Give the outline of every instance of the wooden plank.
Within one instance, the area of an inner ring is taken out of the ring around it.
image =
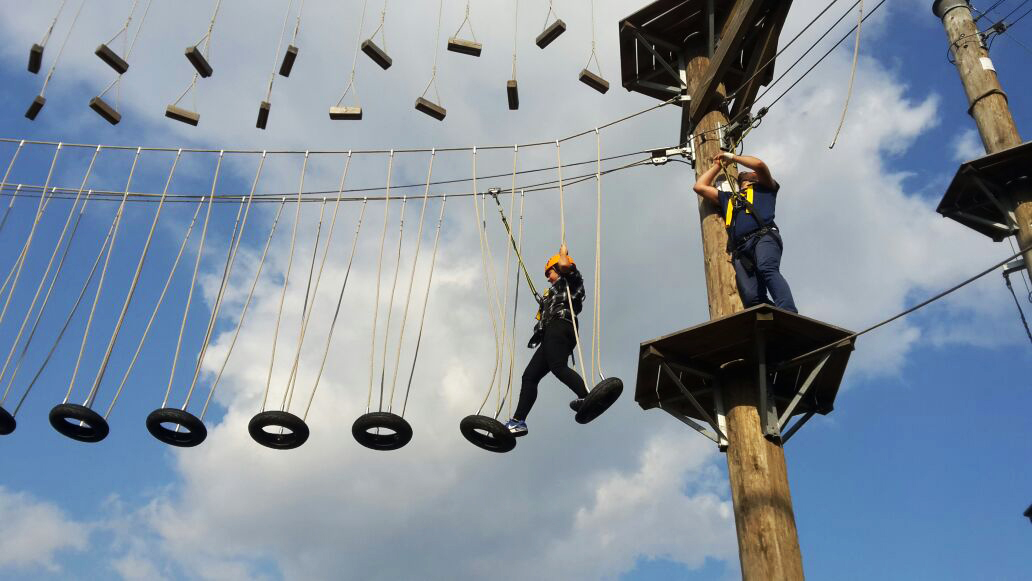
[[[766,74],[758,74],[762,67],[776,55],[779,36],[792,3],[791,0],[782,0],[768,15],[761,36],[746,68],[745,73],[746,85],[737,89],[738,93],[730,113],[732,119],[742,112],[750,110]],[[767,66],[767,71],[773,71],[774,62]]]
[[[765,3],[761,0],[738,0],[736,3],[725,27],[715,54],[692,94],[692,102],[689,114],[694,121],[700,112],[705,110],[713,98],[716,87],[720,83],[725,72],[732,63],[745,37],[746,32],[754,23]]]

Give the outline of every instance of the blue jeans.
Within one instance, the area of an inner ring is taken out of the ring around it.
[[[776,307],[798,313],[789,285],[779,270],[784,245],[778,232],[771,231],[765,235],[755,237],[734,253],[733,263],[736,274],[736,282],[743,304],[747,308],[763,303],[773,303]],[[766,299],[769,291],[771,301]]]

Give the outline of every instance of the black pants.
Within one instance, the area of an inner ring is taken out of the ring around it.
[[[554,375],[580,398],[586,397],[588,393],[580,374],[566,365],[576,346],[576,338],[572,322],[560,319],[549,323],[545,329],[542,341],[529,362],[523,374],[521,391],[514,419],[522,421],[526,419],[536,400],[538,383],[549,371]]]

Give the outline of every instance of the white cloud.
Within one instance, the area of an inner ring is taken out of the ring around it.
[[[4,522],[4,533],[0,538],[0,569],[43,569],[54,573],[61,569],[56,556],[63,551],[79,551],[87,546],[91,527],[68,518],[54,503],[39,500],[28,493],[10,491],[4,487],[0,487],[0,522]]]
[[[962,163],[984,156],[985,152],[981,141],[975,129],[967,129],[958,135],[953,143],[953,160]]]

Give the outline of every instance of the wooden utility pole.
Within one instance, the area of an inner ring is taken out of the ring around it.
[[[974,119],[988,155],[1023,144],[1009,109],[1007,96],[1002,89],[992,62],[971,14],[971,8],[967,0],[936,0],[933,5],[933,12],[943,23],[950,45],[950,52],[953,57],[969,102],[968,112]],[[1002,201],[1011,205],[1019,230],[1017,237],[1020,248],[1025,248],[1032,244],[1032,187],[1026,181],[1011,192],[1011,199]],[[1032,277],[1032,251],[1027,251],[1024,255],[1026,267]]]

